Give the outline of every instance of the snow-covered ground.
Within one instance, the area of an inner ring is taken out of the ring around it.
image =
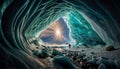
[[[112,51],[106,51],[106,47],[102,46],[100,46],[88,47],[90,48],[84,46],[78,47],[80,48],[77,47],[65,49],[68,51],[72,53],[72,52],[76,52],[80,55],[85,54],[85,57],[84,58],[93,63],[98,64],[99,64],[99,65],[98,69],[114,69],[112,68],[116,69],[120,69],[120,48],[117,49]]]
[[[82,46],[78,48],[77,47],[71,48],[66,49],[69,51],[77,51],[83,53],[87,56],[90,57],[91,56],[104,57],[114,60],[120,59],[120,49],[115,50],[111,51],[106,51],[106,47],[101,46],[103,47],[100,46],[96,46],[87,48],[83,46]]]

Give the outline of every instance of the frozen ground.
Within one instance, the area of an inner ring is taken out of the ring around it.
[[[86,69],[120,69],[120,53],[119,55],[120,51],[120,48],[116,48],[115,50],[111,51],[106,51],[106,47],[104,46],[97,45],[99,46],[94,46],[90,47],[84,46],[77,47],[67,48],[66,51],[62,49],[64,48],[58,49],[62,52],[63,50],[64,55],[70,59],[71,63],[72,63],[79,68]],[[52,57],[49,57],[45,59],[43,59],[39,58],[40,62],[44,63],[42,64],[45,65],[45,68],[52,69],[56,69],[52,61],[56,56],[54,54],[54,57],[50,58]],[[38,52],[37,52],[38,54],[42,51],[38,49],[41,49],[41,47],[36,49]],[[50,53],[50,51],[45,51],[48,52]],[[54,53],[57,52],[56,50]],[[67,53],[64,53],[65,51]],[[69,55],[72,54],[71,56]],[[61,60],[60,63],[62,62]],[[49,50],[48,48],[47,50]],[[59,55],[58,57],[60,57]],[[77,59],[74,59],[75,58]],[[88,67],[90,68],[87,68]]]
[[[120,48],[115,49],[117,50],[110,51],[106,51],[106,47],[101,46],[97,46],[91,47],[79,46],[81,47],[77,47],[66,49],[68,52],[69,53],[74,53],[72,52],[76,53],[75,52],[79,54],[77,55],[83,55],[84,53],[85,57],[84,55],[84,59],[87,59],[88,62],[93,62],[91,63],[99,65],[98,68],[99,69],[120,69],[120,65],[119,67],[120,63]]]
[[[93,47],[85,48],[87,47],[82,46],[78,48],[77,47],[66,49],[69,51],[77,51],[83,53],[87,56],[90,57],[91,56],[104,57],[109,58],[113,60],[115,60],[120,59],[120,49],[118,48],[117,50],[111,51],[106,51],[106,47],[97,46]]]

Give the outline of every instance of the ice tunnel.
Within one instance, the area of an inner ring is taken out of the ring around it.
[[[119,25],[120,19],[120,2],[117,0],[108,0],[110,1],[102,0],[1,0],[0,5],[0,56],[1,60],[0,63],[0,67],[4,69],[46,69],[44,68],[48,66],[42,62],[47,62],[37,58],[38,54],[37,52],[37,56],[33,55],[34,49],[32,49],[38,45],[37,49],[39,49],[39,44],[41,44],[41,46],[46,47],[43,45],[50,44],[65,44],[67,45],[76,47],[86,45],[90,47],[100,45],[105,47],[110,46],[117,48],[119,48],[120,46],[120,23]],[[75,66],[71,64],[70,63],[71,67],[69,68],[69,64],[68,63],[68,68],[59,68],[57,69],[77,69],[73,67]],[[57,51],[50,48],[50,50],[57,52]],[[65,67],[66,64],[63,64],[63,67]],[[48,50],[49,54],[52,52]],[[58,52],[60,55],[61,53]],[[66,58],[62,59],[65,60]],[[116,67],[117,69],[117,64]],[[51,68],[46,68],[49,69]]]

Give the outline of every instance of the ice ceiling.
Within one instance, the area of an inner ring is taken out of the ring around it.
[[[28,44],[27,42],[27,38],[32,36],[36,36],[36,37],[52,23],[57,20],[61,17],[63,18],[65,22],[68,26],[70,30],[70,33],[71,43],[75,44],[91,44],[89,45],[96,44],[101,44],[114,45],[118,46],[120,42],[119,36],[120,37],[119,23],[117,17],[120,17],[115,15],[119,14],[117,8],[117,2],[116,2],[111,6],[110,5],[108,2],[104,2],[103,0],[97,0],[99,1],[93,0],[94,1],[84,0],[78,0],[80,1],[72,0],[34,0],[36,1],[28,0],[20,1],[18,0],[14,1],[10,0],[12,1],[4,1],[2,4],[0,10],[1,8],[1,30],[3,39],[5,40],[12,45],[19,47],[19,45],[24,45]],[[114,9],[114,10],[110,7],[116,7]],[[117,11],[116,12],[116,13],[113,12]]]

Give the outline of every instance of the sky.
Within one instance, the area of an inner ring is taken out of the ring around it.
[[[49,28],[47,28],[43,31],[40,33],[39,38],[43,40],[45,43],[52,44],[63,44],[70,43],[69,31],[69,27],[68,29],[66,22],[62,19],[64,18],[59,18],[59,19],[51,24],[49,24],[51,25],[47,27]]]

